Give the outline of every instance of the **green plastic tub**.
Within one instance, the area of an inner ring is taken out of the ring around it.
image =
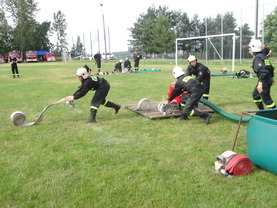
[[[273,109],[271,110],[266,110],[258,111],[249,121],[246,135],[247,145],[247,157],[251,160],[253,164],[260,168],[267,170],[277,175],[277,109]]]

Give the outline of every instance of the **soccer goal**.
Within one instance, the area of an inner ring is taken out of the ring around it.
[[[211,38],[222,37],[228,36],[232,36],[232,71],[234,71],[235,63],[235,33],[229,33],[227,34],[211,35],[195,37],[183,38],[177,38],[175,42],[175,51],[176,49],[175,55],[175,59],[176,67],[178,64],[178,41],[195,40],[206,39],[206,63],[207,61],[207,41],[209,41],[214,50],[220,59],[223,60],[223,58],[218,51],[212,42]],[[223,45],[222,46],[223,48]]]

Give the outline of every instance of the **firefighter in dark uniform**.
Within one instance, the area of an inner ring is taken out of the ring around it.
[[[186,76],[190,76],[195,75],[196,78],[195,79],[199,81],[203,86],[204,87],[203,98],[208,100],[209,96],[210,86],[210,77],[211,77],[209,68],[204,65],[201,63],[197,62],[197,60],[194,55],[190,55],[188,58],[189,65],[187,68],[186,72]]]
[[[103,105],[107,107],[114,108],[115,112],[115,114],[117,114],[121,107],[121,106],[107,100],[106,99],[106,95],[107,97],[110,88],[110,84],[103,78],[95,76],[89,76],[86,69],[84,68],[79,68],[76,73],[76,75],[78,79],[81,83],[81,85],[77,91],[72,95],[74,96],[68,96],[64,99],[67,101],[71,101],[76,100],[84,96],[89,92],[87,91],[93,90],[96,92],[95,93],[91,100],[90,115],[89,119],[84,122],[89,123],[96,123],[96,119],[95,119],[97,111],[100,105]]]
[[[253,99],[259,110],[263,110],[264,108],[263,102],[269,110],[270,109],[276,108],[276,105],[272,99],[270,94],[270,90],[273,83],[274,72],[274,68],[271,64],[268,58],[263,54],[262,53],[262,45],[260,40],[252,40],[249,45],[249,53],[254,57],[252,65],[252,67],[258,78],[258,82],[254,89],[253,93],[252,94]]]
[[[102,57],[100,51],[99,51],[94,55],[94,59],[96,63],[98,70],[99,73],[101,69],[101,61]]]
[[[134,67],[135,71],[138,71],[139,69],[139,65],[140,59],[143,57],[135,51],[134,51],[133,55],[134,63]]]
[[[180,95],[183,91],[187,91],[190,96],[185,100],[185,105],[182,110],[182,116],[178,119],[183,120],[188,120],[188,116],[198,116],[204,119],[204,124],[208,124],[210,119],[213,115],[210,113],[201,112],[196,109],[195,106],[203,95],[203,88],[202,84],[191,76],[186,76],[182,68],[177,66],[173,70],[173,75],[177,80],[175,84],[175,87],[167,101],[164,102],[164,104],[171,102],[175,97]],[[181,102],[183,102],[182,98],[181,97]]]
[[[116,63],[114,68],[114,72],[117,72],[122,73],[122,66],[123,60],[122,59],[117,63]]]
[[[10,60],[12,73],[14,79],[15,77],[16,79],[16,75],[19,79],[19,76],[20,78],[17,64],[17,58],[16,57],[12,57]]]
[[[131,67],[132,69],[131,63],[127,57],[126,56],[124,63],[124,67],[125,71],[130,71]]]

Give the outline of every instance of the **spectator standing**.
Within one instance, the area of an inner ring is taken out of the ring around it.
[[[263,44],[262,47],[262,54],[263,54],[268,58],[270,58],[271,53],[272,55],[272,50],[267,47],[266,44]]]
[[[98,71],[99,73],[101,70],[101,61],[102,57],[100,51],[99,51],[94,55],[94,59],[96,63]]]
[[[141,58],[142,58],[140,54],[138,54],[135,50],[133,54],[134,63],[134,67],[135,71],[138,71],[139,69],[139,63]]]
[[[16,57],[12,57],[10,60],[12,73],[14,79],[15,77],[16,79],[16,75],[19,79],[19,76],[20,78],[18,68],[17,64],[18,62]]]

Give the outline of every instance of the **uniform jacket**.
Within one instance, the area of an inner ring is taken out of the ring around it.
[[[97,90],[100,86],[102,84],[107,81],[103,78],[95,76],[91,76],[86,79],[83,79],[82,82],[81,86],[79,86],[79,89],[73,94],[74,100],[78,99],[86,95],[88,91],[93,90]]]
[[[274,68],[271,64],[269,59],[263,54],[260,52],[256,54],[253,61],[253,65],[252,66],[255,73],[256,73],[259,80],[259,81],[263,82],[265,79],[272,78],[274,75]]]
[[[194,67],[191,65],[188,66],[186,72],[186,76],[190,76],[195,75],[197,80],[201,83],[202,82],[206,79],[210,79],[210,72],[209,68],[204,65],[200,63],[197,63],[195,67]]]
[[[200,86],[201,88],[202,86],[199,81],[193,78],[192,77],[192,76],[181,75],[177,80],[175,84],[175,87],[171,94],[171,95],[168,99],[168,101],[172,101],[175,97],[180,95],[183,91],[187,91],[188,93],[192,93],[198,90]]]

